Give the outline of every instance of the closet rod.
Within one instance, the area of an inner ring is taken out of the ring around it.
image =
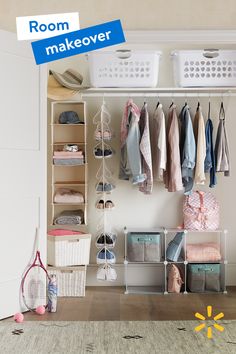
[[[81,98],[84,97],[127,97],[125,98],[134,97],[143,97],[141,98],[148,97],[155,97],[153,98],[161,97],[165,97],[174,98],[183,97],[186,99],[190,97],[200,98],[201,97],[211,98],[214,97],[236,97],[236,92],[228,93],[196,93],[198,92],[192,93],[187,92],[185,93],[170,93],[172,92],[166,93],[162,93],[156,92],[158,93],[137,92],[138,93],[132,92],[106,92],[102,93],[98,92],[100,93],[80,93]]]

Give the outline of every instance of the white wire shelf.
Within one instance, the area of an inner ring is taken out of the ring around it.
[[[236,96],[236,87],[188,87],[183,88],[177,87],[157,87],[155,88],[91,88],[84,91],[80,93],[81,97],[140,97],[177,97],[186,97],[184,98],[193,97],[219,97],[232,96]]]

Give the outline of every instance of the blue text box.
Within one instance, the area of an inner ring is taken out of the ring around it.
[[[41,64],[53,61],[75,55],[103,48],[109,46],[114,45],[125,42],[125,39],[120,20],[116,20],[98,25],[61,35],[37,41],[31,43],[36,62],[36,64]]]

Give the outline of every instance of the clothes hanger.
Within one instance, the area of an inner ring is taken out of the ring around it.
[[[174,94],[172,91],[172,101],[169,107],[170,110],[173,106],[174,104]]]
[[[197,107],[196,111],[198,111],[200,107],[200,102],[198,101]]]
[[[157,101],[156,110],[158,108],[160,104],[159,95],[157,95],[158,103]]]
[[[219,119],[225,121],[225,111],[223,101],[222,101],[220,106]],[[221,118],[222,115],[223,118]]]
[[[96,113],[93,118],[93,124],[98,124],[102,122],[105,123],[109,124],[111,120],[111,116],[106,106],[106,102],[105,101],[104,96],[103,94],[103,99],[102,104],[98,111]]]

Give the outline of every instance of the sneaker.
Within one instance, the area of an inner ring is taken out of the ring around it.
[[[105,149],[104,152],[104,157],[106,158],[111,157],[113,153],[111,149]]]
[[[106,240],[106,245],[107,247],[112,248],[116,247],[115,246],[116,240],[116,235],[111,233],[108,233],[106,234],[103,233],[98,236],[96,241],[96,245],[98,248],[103,247],[105,246],[105,242]]]
[[[98,280],[115,281],[117,279],[117,275],[116,270],[109,265],[107,264],[103,264],[105,265],[100,266],[97,271],[97,278]]]
[[[108,209],[113,209],[114,208],[114,204],[111,200],[107,200],[105,203],[105,208]]]
[[[103,132],[103,139],[106,140],[111,140],[112,136],[111,131],[107,129]]]
[[[111,140],[112,136],[111,131],[109,129],[105,129],[107,130],[104,130],[103,135],[103,140]],[[99,141],[102,140],[102,133],[101,129],[97,129],[94,134],[94,136],[95,140]]]
[[[96,158],[103,158],[103,150],[99,148],[95,148],[97,149],[94,149],[94,154]]]
[[[102,182],[99,182],[96,186],[96,191],[99,192],[108,192],[108,193],[112,191],[115,187],[113,184],[109,183],[104,183],[104,186]]]
[[[96,130],[94,134],[95,141],[96,140],[101,140],[102,138],[102,134],[101,130]]]
[[[104,191],[107,192],[111,192],[115,187],[113,184],[109,183],[105,183],[104,186]]]
[[[104,200],[99,200],[96,204],[96,208],[99,209],[104,209]]]
[[[116,262],[116,258],[115,253],[105,248],[101,249],[103,250],[98,251],[97,256],[97,264],[102,264],[107,262],[108,263],[114,263]]]

